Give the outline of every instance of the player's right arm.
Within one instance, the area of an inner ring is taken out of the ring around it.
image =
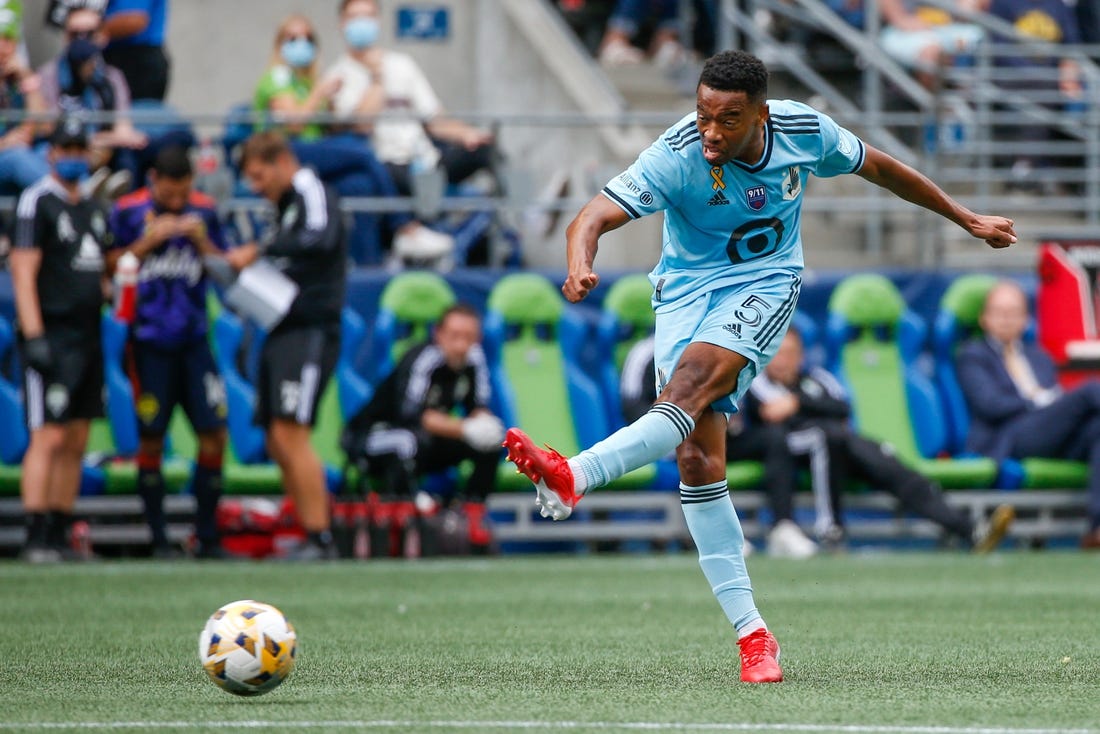
[[[44,224],[41,220],[43,216],[38,207],[38,198],[32,189],[21,194],[17,207],[17,219],[13,242],[13,248],[8,258],[19,328],[25,340],[30,340],[44,335],[44,324],[37,284],[38,274],[42,264],[43,252],[39,245]]]
[[[631,218],[625,211],[602,194],[598,194],[587,204],[581,210],[567,228],[567,251],[568,275],[561,291],[570,302],[575,303],[584,299],[599,283],[599,277],[592,269],[595,256],[598,249],[598,240],[600,236],[627,223]]]
[[[25,339],[30,339],[40,336],[44,333],[44,328],[37,285],[37,278],[42,262],[42,251],[36,247],[14,248],[9,257],[9,262],[19,327]]]

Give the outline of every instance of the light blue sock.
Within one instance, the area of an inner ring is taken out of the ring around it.
[[[569,465],[573,471],[577,492],[581,494],[594,487],[604,485],[622,476],[628,472],[662,458],[681,444],[694,429],[694,420],[678,406],[667,402],[660,402],[651,407],[649,411],[633,423],[621,429],[569,460]]]
[[[722,481],[696,488],[680,483],[681,502],[688,528],[699,552],[700,565],[719,603],[732,625],[738,630],[762,617],[756,608],[743,554],[744,538],[742,529],[728,492],[727,481]]]

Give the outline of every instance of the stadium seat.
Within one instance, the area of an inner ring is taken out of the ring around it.
[[[450,285],[438,274],[428,271],[408,271],[395,276],[385,287],[380,297],[379,308],[375,323],[371,355],[376,367],[370,376],[372,384],[377,384],[389,374],[401,357],[411,346],[429,340],[430,329],[446,309],[455,303],[456,299]]]
[[[215,359],[225,382],[227,392],[229,441],[235,456],[242,464],[252,464],[264,461],[265,455],[263,430],[252,424],[254,397],[254,388],[237,367],[244,334],[244,326],[239,317],[225,309],[218,315],[214,325]]]
[[[918,368],[917,362],[927,331],[923,321],[909,311],[896,287],[883,276],[872,274],[861,274],[847,278],[837,285],[829,301],[826,334],[827,367],[845,382],[852,400],[853,421],[861,433],[891,444],[899,458],[947,488],[978,488],[991,486],[997,475],[996,462],[982,458],[940,459],[936,457],[946,450],[946,422],[939,399],[931,382]]]
[[[372,392],[371,384],[359,373],[355,367],[358,355],[366,338],[367,328],[362,318],[351,307],[344,307],[341,316],[341,347],[340,356],[335,375],[339,393],[339,402],[345,419],[355,415],[370,399]]]
[[[21,386],[0,373],[0,435],[4,436],[4,440],[0,442],[0,496],[15,496],[19,494],[20,464],[29,440],[24,417],[21,398]],[[11,327],[6,319],[0,319],[0,364],[13,362],[8,358],[13,355],[14,335]]]
[[[988,291],[998,280],[990,275],[973,275],[957,278],[944,294],[940,302],[933,329],[933,349],[937,382],[949,422],[949,437],[948,450],[953,454],[965,453],[966,439],[969,428],[969,409],[957,378],[954,356],[959,344],[979,332],[978,320]],[[1008,488],[1022,486],[1029,489],[1050,488],[1084,487],[1087,481],[1087,464],[1073,461],[1039,458],[1030,458],[1019,462],[1007,461],[1001,466],[997,485]],[[1035,338],[1035,326],[1033,321],[1023,337],[1029,341]]]
[[[490,368],[496,411],[508,425],[517,426],[566,455],[575,455],[582,446],[588,446],[607,436],[608,423],[599,387],[576,365],[576,354],[589,334],[585,324],[567,309],[560,293],[545,277],[521,272],[499,280],[490,294],[485,322],[485,346]],[[651,465],[634,471],[613,483],[614,487],[651,488],[657,469]],[[530,483],[506,464],[501,471],[501,489],[530,489]]]
[[[611,287],[606,295],[597,328],[597,345],[599,357],[600,380],[610,427],[616,429],[624,424],[622,413],[620,391],[620,378],[627,354],[635,344],[653,333],[655,318],[651,302],[653,288],[646,274],[631,274],[618,279]]]

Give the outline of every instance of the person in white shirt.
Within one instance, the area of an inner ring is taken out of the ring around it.
[[[409,55],[380,47],[379,3],[375,0],[341,0],[340,13],[347,51],[324,75],[325,79],[340,78],[340,87],[333,100],[334,113],[347,118],[354,131],[370,136],[375,154],[389,167],[399,190],[406,195],[411,192],[412,173],[440,166],[444,169],[449,183],[459,183],[480,170],[490,168],[494,147],[494,136],[489,132],[445,116],[442,104],[422,70]],[[394,113],[391,119],[373,119],[382,113]]]

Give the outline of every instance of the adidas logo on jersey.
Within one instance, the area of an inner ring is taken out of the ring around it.
[[[103,268],[103,259],[101,250],[98,242],[94,239],[90,233],[85,233],[81,240],[80,249],[72,259],[71,266],[73,270],[84,271],[101,271]]]
[[[716,206],[727,205],[731,202],[723,195],[722,190],[718,190],[707,202],[708,206]]]

